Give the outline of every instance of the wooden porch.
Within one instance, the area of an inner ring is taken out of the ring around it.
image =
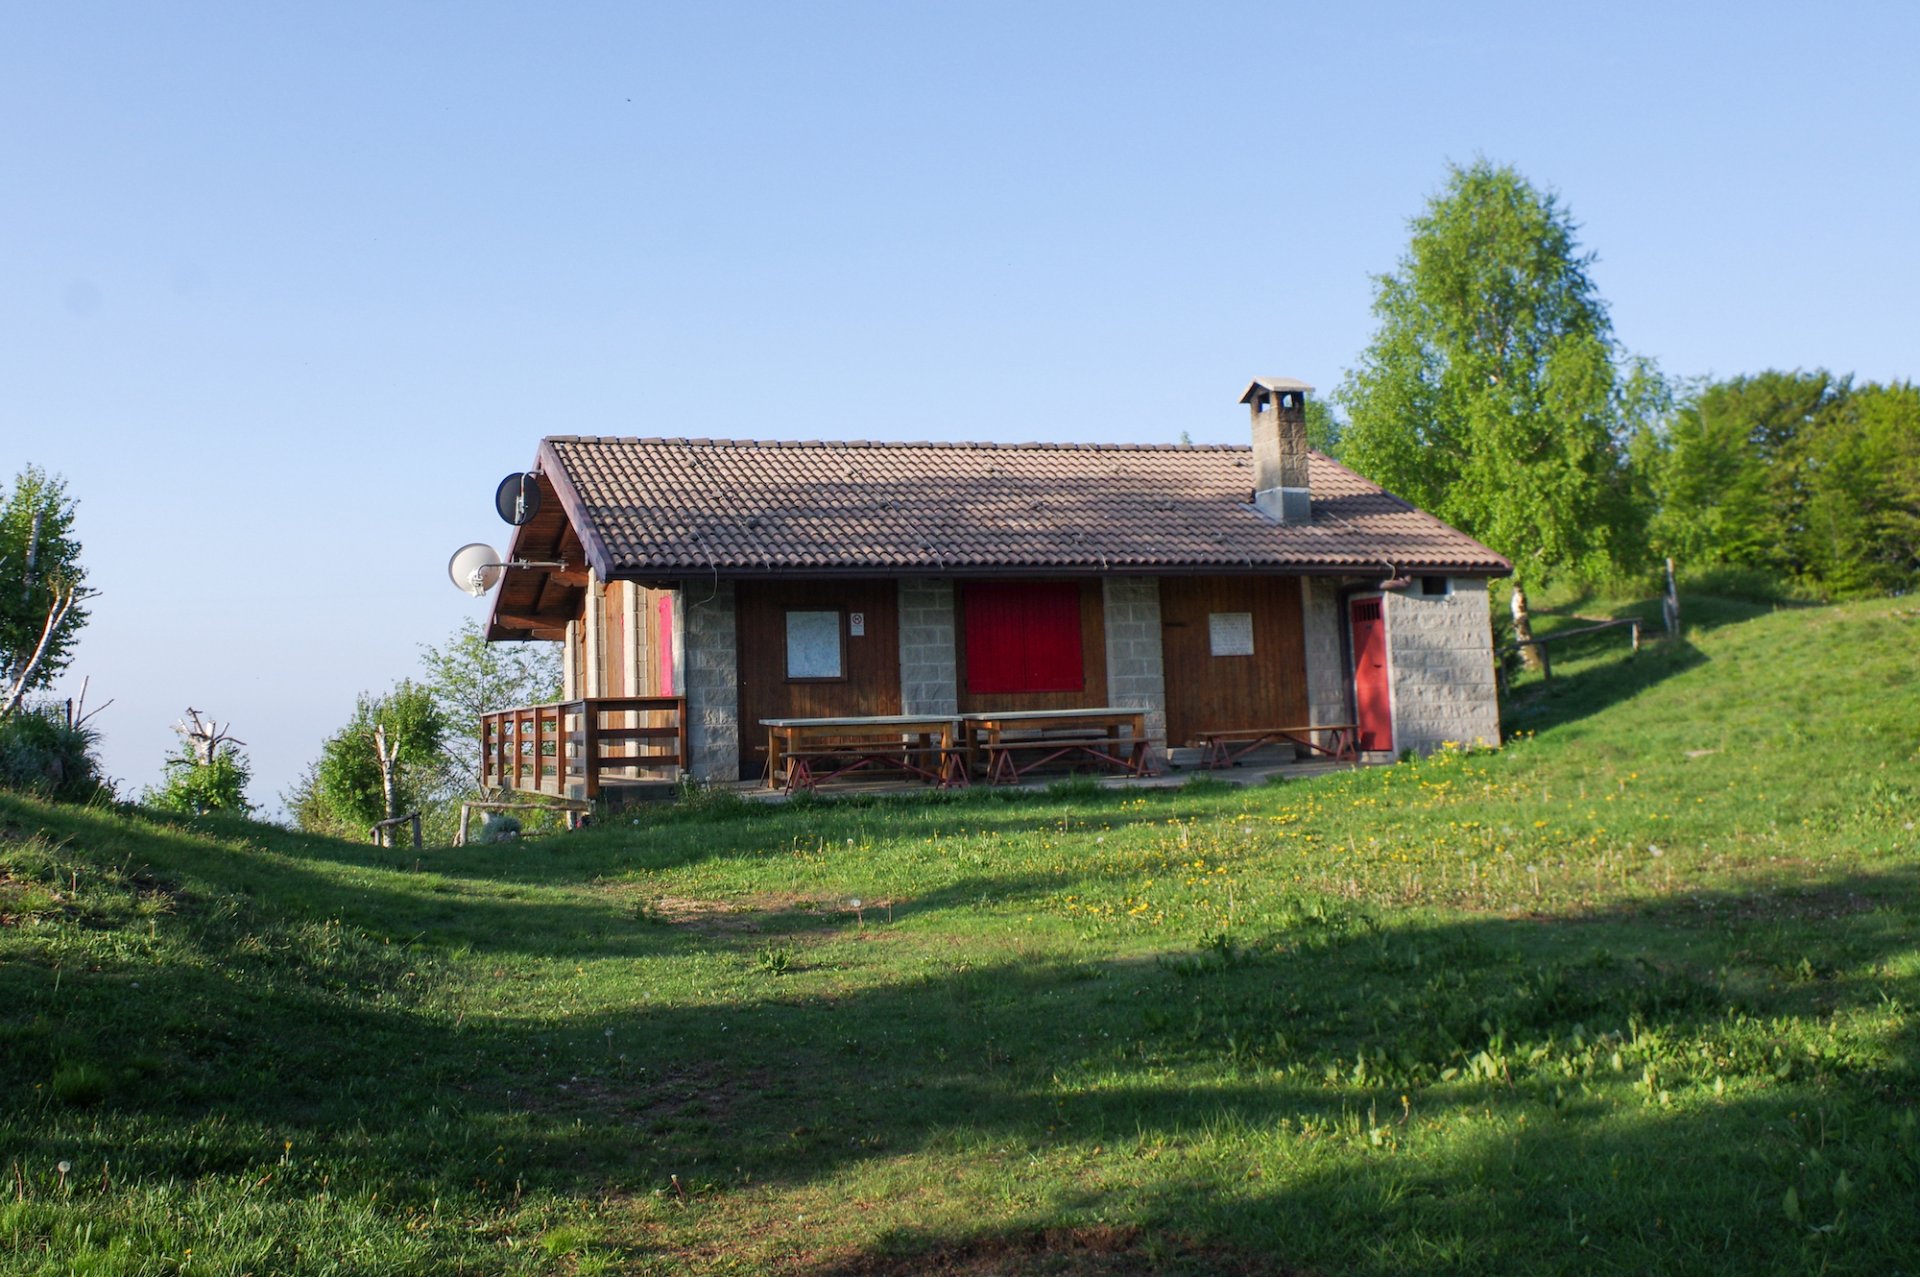
[[[685,697],[674,696],[600,697],[509,709],[481,716],[482,787],[589,800],[598,799],[605,783],[678,780],[688,766]]]

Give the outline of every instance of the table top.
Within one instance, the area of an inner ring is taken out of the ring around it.
[[[958,716],[951,714],[927,714],[923,715],[899,715],[774,719],[759,720],[760,725],[775,728],[812,727],[881,727],[934,725],[950,726],[958,720]]]
[[[1148,711],[1138,707],[1104,707],[1098,708],[1016,711],[974,712],[958,716],[961,720],[973,723],[1007,720],[1032,720],[1129,717],[1143,715]]]
[[[1296,726],[1281,727],[1230,728],[1199,732],[1199,736],[1221,736],[1239,734],[1277,735],[1281,734],[1306,732],[1352,730],[1358,726],[1354,723],[1316,723]]]

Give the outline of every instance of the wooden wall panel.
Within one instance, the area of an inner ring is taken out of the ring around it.
[[[611,582],[604,587],[600,607],[600,694],[609,697],[620,697],[630,695],[626,658],[626,617],[625,592],[633,587],[627,582]]]
[[[659,604],[663,598],[671,598],[671,591],[648,588],[631,582],[622,584],[633,592],[634,602],[630,613],[635,631],[632,690],[629,694],[639,696],[672,695],[676,690],[662,685],[661,647],[663,643],[669,651],[673,640],[670,626],[662,627]]]
[[[740,582],[736,589],[742,771],[755,774],[765,761],[765,732],[761,719],[899,714],[901,706],[897,581],[793,581]],[[786,677],[786,612],[790,609],[836,609],[842,609],[842,648],[845,679],[833,681],[789,681]],[[864,613],[864,636],[849,635],[845,614]]]
[[[1104,616],[1101,581],[1092,578],[1080,581],[1083,658],[1085,679],[1081,692],[987,694],[969,692],[965,643],[966,618],[965,613],[966,582],[956,586],[956,636],[959,708],[962,713],[1091,708],[1105,707],[1108,703]]]
[[[1300,581],[1293,577],[1165,577],[1160,582],[1164,672],[1167,702],[1167,727],[1169,744],[1185,745],[1200,731],[1239,728],[1297,726],[1309,722]],[[1217,612],[1252,614],[1253,656],[1213,656],[1211,651],[1209,614]]]

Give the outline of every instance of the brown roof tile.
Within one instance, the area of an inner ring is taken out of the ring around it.
[[[1322,455],[1311,456],[1312,522],[1282,526],[1253,508],[1251,450],[1245,447],[955,443],[789,442],[567,437],[544,440],[541,455],[600,572],[610,575],[743,575],[788,569],[835,573],[1038,571],[1081,572],[1262,570],[1309,573],[1395,569],[1502,575],[1511,567],[1501,556]]]

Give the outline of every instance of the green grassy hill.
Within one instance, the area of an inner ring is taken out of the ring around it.
[[[1788,611],[1701,606],[1689,642],[1556,655],[1554,681],[1518,683],[1508,721],[1532,732],[1504,750],[1245,790],[1208,781],[1170,792],[1057,791],[759,809],[712,802],[613,828],[501,848],[387,853],[250,824],[0,802],[0,1273],[687,1272],[907,1273],[1914,1272],[1920,1251],[1920,832],[1920,603],[1896,601]]]

